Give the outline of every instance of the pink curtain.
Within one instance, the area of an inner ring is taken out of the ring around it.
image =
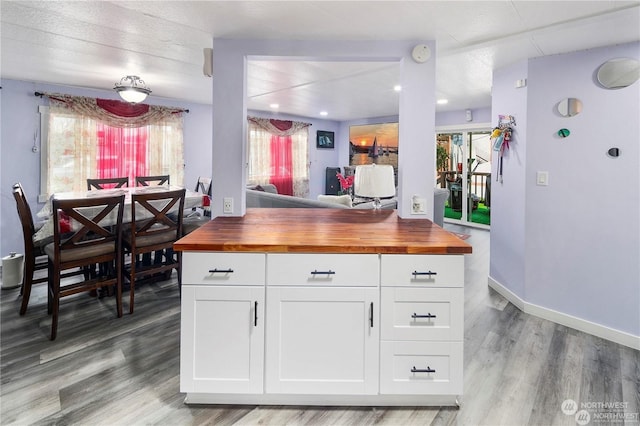
[[[270,151],[271,149],[271,165],[270,182],[276,186],[279,194],[289,195],[293,195],[292,160],[292,140],[291,136],[279,136],[273,135],[271,138]]]
[[[130,183],[135,181],[135,176],[143,176],[149,174],[147,156],[148,127],[130,128],[124,128],[112,127],[98,122],[96,125],[98,143],[97,162],[97,177],[102,178],[129,177]]]

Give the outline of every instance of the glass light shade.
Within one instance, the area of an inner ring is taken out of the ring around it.
[[[139,103],[145,100],[147,96],[147,93],[140,91],[136,88],[129,88],[118,91],[120,97],[127,102],[132,103]]]
[[[375,208],[380,209],[380,198],[391,197],[396,195],[394,168],[390,165],[379,165],[374,164],[370,165],[356,166],[354,185],[354,192],[356,196],[368,198],[374,198]]]

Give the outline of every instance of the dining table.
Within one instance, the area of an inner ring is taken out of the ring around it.
[[[43,225],[34,235],[34,240],[40,240],[52,237],[54,233],[52,202],[53,199],[79,199],[110,196],[124,194],[125,196],[125,204],[123,214],[123,223],[130,223],[132,218],[131,204],[133,194],[144,194],[183,189],[183,187],[170,185],[158,186],[125,187],[114,189],[106,189],[79,191],[61,192],[52,194],[47,201],[41,210],[37,212],[36,216],[42,221]],[[204,204],[209,205],[208,200],[203,199],[209,195],[186,189],[185,194],[184,211],[191,211],[195,208],[201,208]],[[104,225],[111,225],[116,223],[116,214],[113,212],[105,217],[101,223]],[[136,210],[136,219],[140,214],[149,216],[149,212],[144,209]],[[178,207],[174,206],[168,213],[176,211]]]

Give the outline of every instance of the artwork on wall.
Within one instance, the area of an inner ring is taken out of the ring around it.
[[[317,148],[327,148],[332,149],[334,148],[335,138],[334,132],[318,130],[316,134],[317,138],[316,139],[317,145],[316,143]]]
[[[388,164],[393,166],[397,175],[398,157],[398,122],[385,123],[360,125],[351,125],[349,130],[350,152],[350,166],[354,166],[374,163],[379,164]]]

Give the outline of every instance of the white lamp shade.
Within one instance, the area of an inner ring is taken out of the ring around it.
[[[121,98],[126,101],[132,103],[139,103],[143,101],[147,98],[147,93],[140,91],[135,88],[127,88],[129,89],[122,90],[118,92]]]
[[[374,164],[370,165],[362,165],[356,167],[354,185],[354,192],[356,196],[371,198],[377,198],[392,197],[396,195],[394,171],[393,166],[389,165],[379,165]]]

